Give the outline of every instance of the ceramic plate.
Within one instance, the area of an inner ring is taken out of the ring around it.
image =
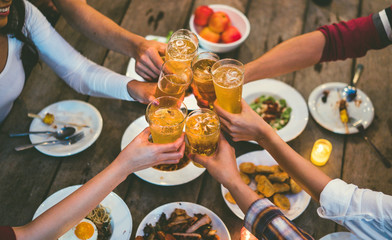
[[[303,190],[296,194],[284,194],[289,199],[291,207],[289,210],[281,210],[288,219],[293,220],[299,216],[306,209],[309,204],[311,197]],[[237,166],[244,162],[252,162],[256,165],[268,165],[266,166],[276,165],[277,163],[267,151],[263,150],[264,151],[256,151],[245,154],[237,158]],[[244,219],[245,215],[238,206],[238,205],[228,202],[224,196],[228,193],[227,189],[221,185],[221,192],[224,199],[227,205],[233,212],[236,215],[241,219]],[[251,189],[256,189],[256,184],[253,179],[250,185]]]
[[[197,167],[190,161],[186,166],[178,170],[174,171],[161,171],[153,168],[149,168],[139,171],[135,172],[135,174],[142,179],[153,184],[165,186],[171,186],[183,184],[189,182],[193,180],[202,174],[206,169]],[[145,119],[145,115],[137,119],[131,123],[124,133],[122,138],[121,145],[121,149],[124,149],[139,133],[145,129],[149,125]]]
[[[39,151],[50,156],[61,157],[73,155],[86,149],[94,143],[101,133],[103,125],[103,120],[98,110],[90,104],[83,101],[75,100],[65,100],[49,105],[39,112],[38,115],[44,117],[46,113],[50,113],[54,115],[56,120],[64,122],[88,125],[88,128],[84,128],[76,127],[76,133],[83,131],[84,133],[84,138],[72,145],[66,145],[58,144],[54,145],[38,146],[34,147]],[[55,131],[63,127],[65,125],[57,124],[47,125],[42,122],[42,120],[36,118],[31,122],[30,131]],[[34,143],[56,139],[45,135],[37,134],[35,135],[30,135],[31,142]]]
[[[359,132],[356,128],[349,124],[348,129],[348,133],[344,125],[340,120],[339,107],[339,102],[341,99],[341,93],[343,88],[347,86],[347,83],[331,82],[330,83],[326,83],[319,86],[313,90],[309,97],[308,102],[309,109],[312,116],[321,126],[333,132],[341,134],[351,134]],[[368,96],[358,88],[356,100],[348,103],[347,109],[349,117],[352,118],[351,123],[353,123],[357,120],[362,120],[365,129],[370,125],[374,117],[374,108],[372,103]],[[329,91],[325,104],[322,100],[324,90],[325,91]]]
[[[145,81],[141,76],[137,74],[135,70],[135,66],[136,62],[134,58],[131,58],[128,65],[126,72],[126,76],[141,81]],[[184,102],[188,109],[189,110],[199,109],[197,102],[193,94],[190,94],[184,98]],[[155,41],[166,43],[166,37],[151,35],[147,35],[145,38],[148,40],[157,40]],[[203,52],[206,50],[199,48],[198,52]]]
[[[110,240],[129,240],[132,232],[132,217],[128,207],[122,199],[118,195],[112,192],[101,202],[102,205],[110,210],[112,219],[112,228],[113,232]],[[33,218],[34,219],[53,206],[62,200],[80,187],[82,185],[75,185],[60,190],[56,192],[50,196],[39,206],[34,215]]]
[[[331,233],[321,238],[320,240],[355,240],[360,239],[357,236],[350,232],[334,232],[336,233]]]
[[[278,135],[285,141],[287,142],[297,137],[305,128],[307,124],[309,116],[307,106],[305,101],[301,94],[296,90],[292,87],[283,82],[277,80],[271,79],[263,79],[248,83],[243,86],[243,91],[242,96],[248,104],[252,103],[254,100],[262,95],[271,96],[277,99],[285,99],[288,106],[292,108],[290,119],[286,126],[281,129],[277,131]]]
[[[172,202],[174,203],[169,203],[161,206],[157,208],[152,211],[143,219],[138,228],[136,232],[136,236],[143,236],[144,234],[143,230],[146,224],[150,224],[155,225],[162,213],[165,213],[168,218],[170,215],[176,208],[184,209],[190,217],[197,213],[206,214],[211,218],[212,222],[212,229],[217,230],[217,235],[223,240],[231,240],[230,234],[227,228],[223,222],[215,213],[208,209],[203,206],[194,203],[184,202]]]

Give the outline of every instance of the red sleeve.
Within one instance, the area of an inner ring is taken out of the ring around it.
[[[391,43],[382,27],[377,27],[377,18],[378,14],[371,15],[351,20],[347,22],[341,22],[337,24],[327,25],[318,28],[324,35],[326,39],[326,42],[320,62],[328,61],[343,60],[347,58],[363,57],[369,49],[380,49],[386,47]],[[386,8],[390,11],[391,8]]]
[[[14,232],[12,228],[13,227],[7,226],[0,226],[0,239],[3,240],[16,240],[16,237]]]

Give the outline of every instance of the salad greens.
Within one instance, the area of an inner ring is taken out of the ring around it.
[[[292,108],[287,106],[285,99],[276,99],[271,96],[263,95],[253,101],[249,106],[257,113],[269,124],[276,130],[279,130],[286,126],[290,119]]]

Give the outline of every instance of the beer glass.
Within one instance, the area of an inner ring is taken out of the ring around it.
[[[166,49],[165,60],[173,60],[180,65],[190,66],[191,62],[193,58],[197,53],[198,47],[198,39],[196,35],[192,32],[186,29],[180,29],[174,32],[169,40],[168,44]]]

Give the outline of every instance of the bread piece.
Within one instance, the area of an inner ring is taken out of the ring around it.
[[[250,162],[243,162],[245,163],[241,163],[239,166],[240,171],[247,174],[254,174],[256,170],[256,167],[254,163]]]
[[[258,178],[259,180],[257,186],[257,190],[261,193],[266,197],[271,197],[275,192],[274,188],[270,181],[268,180],[266,176],[262,175]]]

